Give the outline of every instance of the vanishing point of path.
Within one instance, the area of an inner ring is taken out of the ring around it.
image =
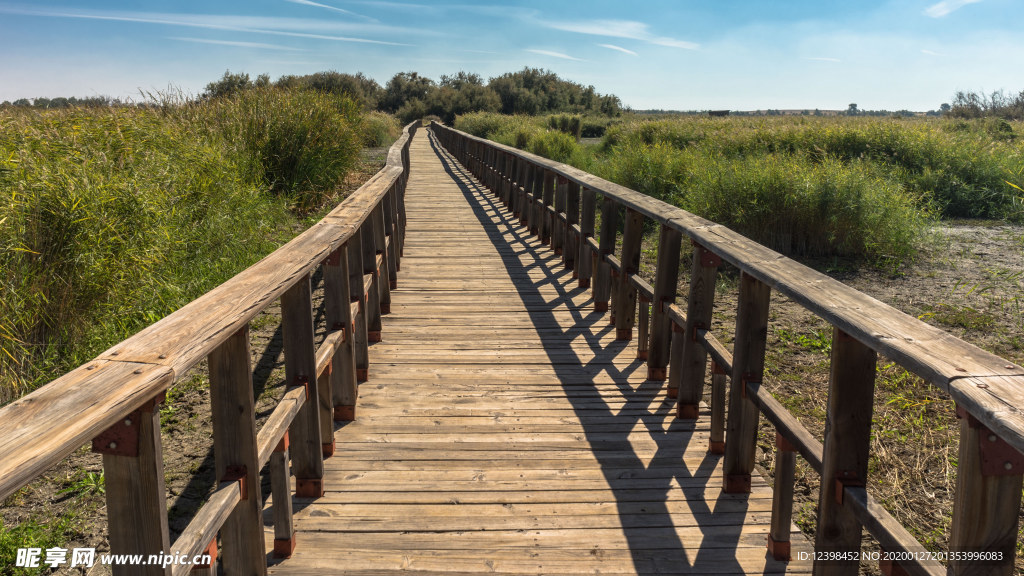
[[[810,562],[772,561],[765,547],[771,508],[772,488],[756,475],[751,495],[722,495],[721,456],[707,454],[709,422],[704,412],[696,423],[676,420],[662,383],[645,380],[646,366],[636,358],[635,343],[617,342],[607,314],[595,313],[588,291],[580,289],[554,253],[512,220],[489,193],[423,131],[413,141],[407,197],[408,226],[405,251],[390,313],[383,318],[383,341],[370,347],[370,380],[361,385],[356,421],[336,429],[336,454],[325,462],[325,497],[314,501],[296,501],[297,548],[293,557],[270,565],[271,574],[471,573],[538,574],[750,574],[809,572]],[[793,555],[811,550],[804,536],[793,530]]]

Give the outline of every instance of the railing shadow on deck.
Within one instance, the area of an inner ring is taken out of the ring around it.
[[[431,144],[447,172],[458,185],[513,278],[521,299],[526,303],[546,352],[562,349],[565,334],[555,334],[539,327],[557,324],[553,310],[564,305],[571,311],[576,328],[595,356],[586,362],[569,349],[570,361],[552,356],[552,365],[580,422],[619,509],[623,530],[637,573],[658,573],[688,566],[696,573],[743,571],[737,559],[710,552],[736,548],[740,543],[747,507],[747,495],[721,495],[720,483],[713,483],[713,472],[722,456],[706,452],[697,469],[688,468],[683,458],[697,423],[673,418],[674,400],[665,399],[652,407],[664,384],[646,379],[634,389],[627,380],[647,364],[635,358],[622,370],[613,361],[630,343],[616,340],[604,346],[602,339],[615,330],[605,314],[583,308],[593,300],[577,306],[572,300],[587,288],[571,287],[572,272],[562,267],[558,257],[513,220],[498,201],[431,136]],[[691,558],[679,537],[666,501],[683,495],[694,517],[725,518],[700,527],[706,541]],[[617,385],[625,404],[619,412],[607,404],[595,415],[595,401],[603,399],[599,393],[583,398],[572,386],[594,384],[592,376],[585,380],[575,368],[589,368],[588,374],[607,373]],[[649,463],[633,452],[629,437],[640,423],[658,447]],[[558,297],[541,308],[532,303],[544,299],[539,288],[544,284],[556,289]],[[519,259],[524,254],[533,258],[536,268],[545,272],[544,280],[531,280],[526,273],[532,267]],[[659,499],[636,500],[637,482],[642,481]],[[786,562],[776,561],[766,553],[765,573],[785,571]],[[629,503],[643,502],[649,506],[642,517],[630,512]],[[715,509],[709,509],[705,495],[714,492]],[[607,430],[608,418],[613,418],[614,432]],[[600,416],[599,424],[587,423],[594,415]],[[512,246],[513,252],[500,249]],[[673,486],[673,480],[684,488]]]

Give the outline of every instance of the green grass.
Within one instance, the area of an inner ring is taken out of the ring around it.
[[[293,236],[302,217],[335,200],[333,191],[359,159],[362,119],[351,100],[317,93],[266,88],[199,103],[166,101],[158,107],[46,111],[0,110],[0,342],[0,404],[11,401],[77,365],[233,276]]]
[[[51,569],[45,564],[46,556],[46,549],[55,547],[68,548],[68,543],[78,536],[82,527],[82,518],[80,508],[68,507],[65,511],[51,516],[34,516],[11,527],[6,526],[0,517],[0,576],[24,576],[48,573]],[[36,568],[16,567],[17,553],[18,548],[41,548],[40,566]]]

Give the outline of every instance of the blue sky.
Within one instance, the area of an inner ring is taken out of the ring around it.
[[[1024,90],[1024,8],[1022,0],[786,1],[561,1],[446,4],[412,0],[301,0],[81,2],[70,1],[0,2],[0,101],[36,97],[108,95],[137,98],[141,91],[179,90],[194,94],[226,71],[277,76],[329,70],[364,73],[383,84],[395,73],[412,70],[433,78],[463,70],[491,77],[528,66],[553,70],[563,77],[621,97],[623,103],[637,109],[728,109],[801,108],[844,109],[853,101],[862,109],[935,109],[957,90]]]

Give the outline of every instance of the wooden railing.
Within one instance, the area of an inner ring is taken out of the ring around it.
[[[821,476],[815,547],[814,574],[858,574],[862,526],[877,539],[885,553],[878,558],[887,574],[939,575],[947,572],[937,558],[947,560],[952,574],[1013,574],[1024,465],[1024,369],[960,340],[723,227],[665,203],[574,168],[433,123],[432,129],[446,149],[497,195],[518,219],[559,254],[583,287],[592,286],[596,311],[609,311],[619,339],[630,339],[638,321],[638,356],[647,360],[649,379],[668,380],[668,395],[677,399],[677,418],[696,419],[711,356],[711,452],[724,453],[724,491],[738,493],[750,492],[759,418],[762,413],[775,427],[777,434],[775,481],[769,550],[777,559],[788,559],[796,452]],[[874,388],[878,353],[951,394],[961,420],[956,492],[949,551],[933,555],[866,492]],[[770,302],[773,289],[833,325],[831,368],[824,442],[820,442],[762,387]],[[718,268],[723,260],[740,269],[739,297],[732,353],[710,331]],[[660,224],[654,287],[638,277],[645,219]],[[683,235],[695,245],[685,312],[675,304]],[[601,230],[595,241],[596,212],[600,204]],[[621,248],[616,252],[618,223],[622,222]]]
[[[404,194],[409,170],[409,144],[419,122],[410,124],[389,151],[386,166],[314,226],[237,276],[78,368],[0,410],[0,501],[88,442],[103,456],[111,554],[178,555],[189,560],[215,547],[220,533],[220,560],[227,573],[248,574],[267,572],[259,472],[269,460],[274,507],[275,555],[289,556],[296,545],[291,523],[290,464],[298,497],[318,497],[323,494],[323,459],[334,451],[333,421],[354,419],[358,381],[367,379],[368,343],[380,339],[381,314],[388,311],[402,249],[405,224]],[[217,489],[172,546],[169,535],[158,407],[168,387],[203,359],[208,359]],[[256,431],[248,322],[280,297],[287,391],[270,416]],[[322,265],[327,336],[317,349],[314,341],[311,272]],[[185,574],[196,567],[176,563],[169,566],[113,566],[115,574]]]

